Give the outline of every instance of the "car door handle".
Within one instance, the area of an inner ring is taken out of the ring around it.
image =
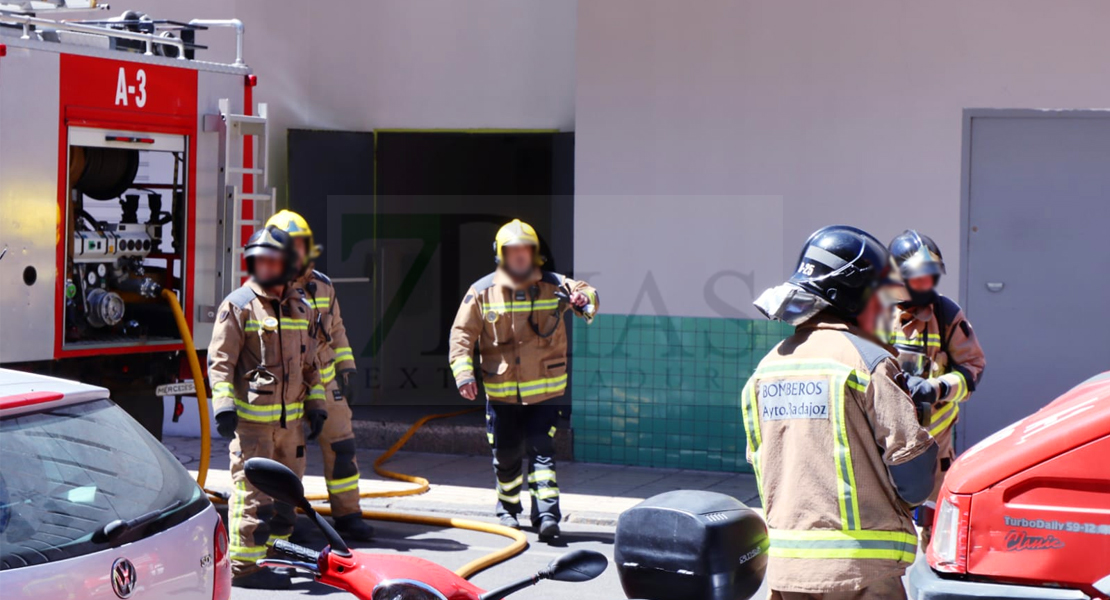
[[[986,287],[990,292],[995,293],[1001,292],[1003,289],[1005,284],[1002,282],[987,282]]]

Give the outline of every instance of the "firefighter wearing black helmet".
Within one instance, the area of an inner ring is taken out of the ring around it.
[[[768,584],[773,598],[795,599],[840,598],[906,598],[900,577],[915,558],[917,540],[910,507],[927,499],[936,462],[936,445],[918,420],[892,349],[874,335],[885,312],[876,292],[888,273],[889,257],[886,248],[870,234],[849,226],[832,226],[816,231],[804,245],[795,271],[787,283],[765,291],[754,303],[766,316],[793,324],[797,331],[764,357],[742,391],[741,403],[747,438],[747,459],[754,466],[769,530]]]
[[[967,400],[978,384],[985,366],[985,356],[971,325],[956,302],[938,293],[935,288],[946,269],[940,249],[931,238],[913,230],[906,230],[890,242],[889,250],[897,271],[892,279],[897,283],[889,289],[893,300],[890,317],[885,326],[887,340],[897,351],[897,359],[908,378],[907,383],[914,400],[920,407],[930,433],[938,443],[940,460],[929,501],[934,502],[944,476],[955,456],[953,445],[953,428],[958,418],[961,403]],[[927,542],[932,523],[931,511],[922,511],[923,541]]]
[[[305,468],[305,435],[303,423],[307,421],[310,427],[309,440],[319,434],[326,418],[323,395],[309,392],[320,380],[316,362],[316,334],[308,317],[313,311],[302,290],[292,284],[299,271],[299,262],[288,233],[270,226],[255,233],[246,244],[244,255],[251,278],[220,304],[208,353],[208,368],[218,433],[230,439],[230,470],[234,488],[229,501],[229,548],[234,586],[282,590],[290,585],[289,576],[258,567],[257,562],[267,556],[269,547],[278,539],[287,539],[292,532],[295,519],[294,507],[279,503],[255,489],[245,478],[242,465],[252,456],[275,459],[302,476]]]

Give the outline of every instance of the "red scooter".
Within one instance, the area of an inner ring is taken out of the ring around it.
[[[275,461],[262,458],[251,458],[244,465],[245,476],[255,487],[279,501],[299,507],[321,531],[330,544],[320,552],[279,539],[273,547],[289,559],[268,558],[258,562],[260,566],[291,569],[310,574],[319,582],[349,592],[362,600],[498,600],[546,579],[569,582],[584,582],[595,578],[606,569],[608,562],[605,556],[595,551],[575,550],[553,560],[545,570],[517,582],[486,592],[442,566],[417,557],[353,552],[329,523],[314,510],[305,496],[302,482],[290,469]]]

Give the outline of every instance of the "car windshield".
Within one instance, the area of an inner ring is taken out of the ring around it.
[[[110,400],[98,400],[0,419],[0,571],[68,559],[147,537],[180,523],[208,507],[208,500],[180,463],[144,429]],[[135,527],[115,527],[112,536],[105,536],[105,525],[117,521],[134,520]]]

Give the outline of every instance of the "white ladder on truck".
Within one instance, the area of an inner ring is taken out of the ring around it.
[[[218,130],[220,136],[219,155],[219,224],[217,240],[220,250],[218,259],[216,297],[217,303],[241,285],[248,274],[243,270],[243,227],[250,227],[252,232],[261,227],[274,212],[276,197],[275,189],[268,186],[266,153],[268,128],[266,103],[258,103],[257,115],[232,114],[229,99],[220,99],[219,104],[220,114],[206,117],[206,130]],[[252,135],[255,152],[252,167],[245,166],[244,140]],[[243,192],[243,179],[245,175],[253,176],[253,192]],[[249,201],[252,207],[251,218],[244,218],[244,209]]]

